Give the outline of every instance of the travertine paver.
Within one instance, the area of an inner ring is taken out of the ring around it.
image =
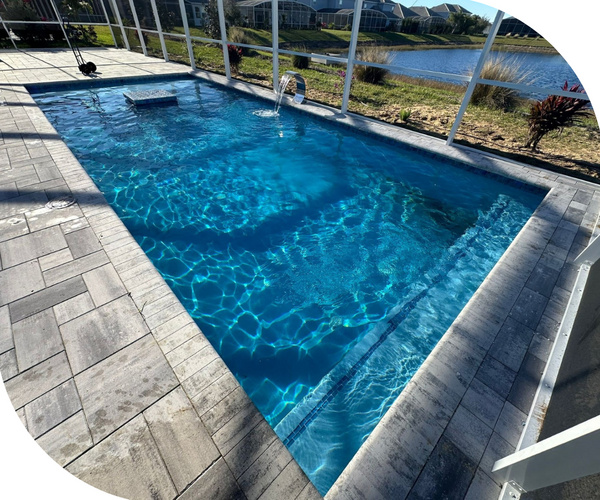
[[[316,499],[319,495],[139,247],[28,94],[22,83],[83,80],[69,51],[2,52],[0,98],[9,105],[0,107],[0,369],[16,411],[37,441],[57,462],[79,477],[107,491],[135,498],[179,498]],[[529,222],[330,491],[327,498],[442,498],[449,493],[454,498],[483,499],[496,495],[501,485],[491,472],[494,461],[514,451],[533,392],[561,320],[577,271],[571,260],[586,246],[600,210],[600,193],[595,185],[456,147],[447,149],[443,142],[351,115],[343,118],[327,109],[310,103],[299,109],[344,126],[398,140],[496,173],[549,188],[550,192]],[[100,78],[181,74],[186,67],[111,49],[83,51],[103,69]],[[239,82],[227,82],[220,76],[198,71],[197,76],[271,100],[273,93]],[[61,211],[45,208],[46,201],[73,193],[78,203]],[[190,435],[203,446],[190,447]]]

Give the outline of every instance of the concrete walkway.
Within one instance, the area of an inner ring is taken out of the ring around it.
[[[12,84],[0,84],[0,285],[0,370],[15,410],[33,438],[58,463],[79,478],[107,492],[130,499],[316,499],[320,496],[142,251],[21,84],[82,79],[70,51],[17,53],[0,51],[0,81]],[[101,78],[139,77],[187,72],[185,66],[161,62],[121,50],[93,50],[84,56],[97,64]],[[78,202],[65,209],[47,209],[47,201],[72,194]]]
[[[55,460],[79,477],[110,492],[131,498],[319,498],[318,494],[174,296],[21,84],[82,79],[69,52],[32,53],[0,52],[0,79],[15,85],[0,85],[2,142],[0,158],[0,368],[13,404],[31,434]],[[458,147],[448,149],[442,141],[351,115],[344,117],[327,108],[309,103],[299,109],[325,120],[435,152],[491,172],[547,188],[548,196],[329,492],[327,499],[496,499],[501,485],[491,472],[492,462],[514,451],[578,271],[570,262],[585,246],[596,225],[600,202],[598,186]],[[185,72],[188,68],[113,49],[89,52],[104,77],[118,78]],[[269,100],[274,96],[266,90],[199,71],[196,76]],[[44,208],[46,201],[71,192],[79,203],[61,211]],[[32,61],[48,65],[30,69]]]

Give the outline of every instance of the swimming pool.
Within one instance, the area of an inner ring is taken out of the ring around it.
[[[33,96],[199,325],[319,490],[326,492],[541,201],[542,195],[499,182],[421,153],[402,149],[345,131],[285,109],[277,116],[263,116],[270,106],[191,79],[91,89],[58,91]],[[161,88],[177,92],[179,105],[135,109],[124,100],[122,92]]]

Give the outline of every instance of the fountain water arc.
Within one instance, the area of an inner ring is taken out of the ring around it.
[[[290,81],[294,77],[296,81],[296,93],[293,100],[295,104],[301,104],[304,100],[306,88],[305,80],[299,73],[292,71],[286,71],[280,81],[278,90],[276,94],[276,103],[274,109],[275,113],[278,113],[284,93]]]

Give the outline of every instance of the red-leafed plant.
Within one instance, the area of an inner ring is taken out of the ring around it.
[[[583,118],[589,115],[588,105],[589,101],[579,98],[550,95],[545,99],[534,104],[531,109],[528,120],[529,124],[529,135],[526,147],[535,151],[541,139],[550,132],[556,130],[560,132],[565,128],[579,122]],[[583,93],[584,89],[578,84],[569,87],[566,81],[562,88],[563,91],[567,91],[575,93]]]
[[[229,58],[230,67],[237,73],[240,63],[241,64],[243,56],[241,48],[237,46],[228,44],[227,46]]]

